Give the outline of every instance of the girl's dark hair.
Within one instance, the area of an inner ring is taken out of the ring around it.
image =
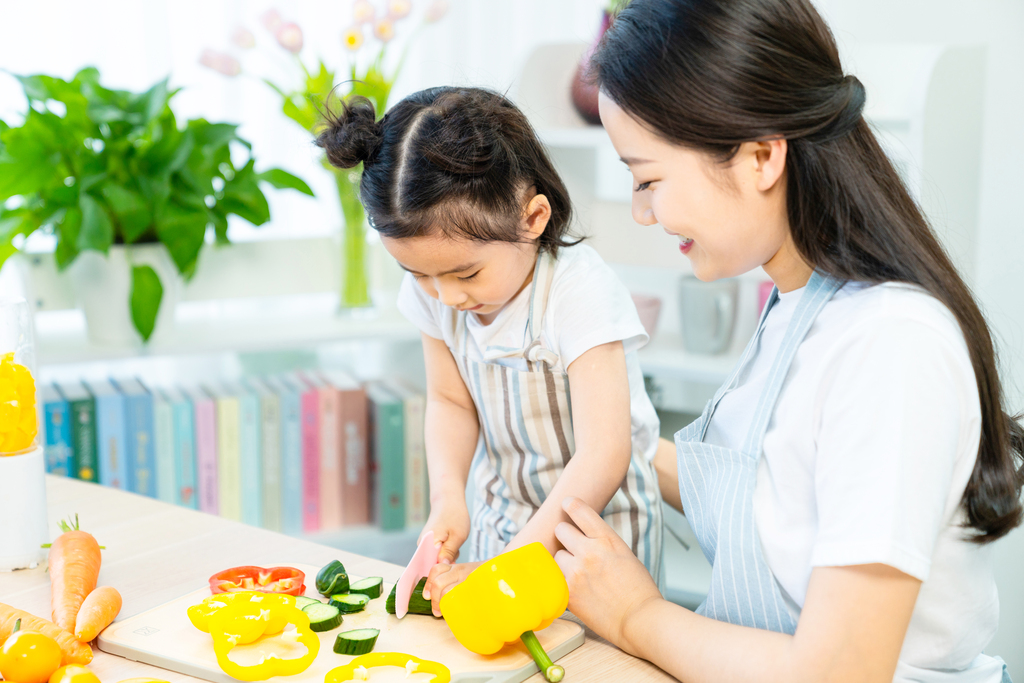
[[[439,231],[450,237],[516,243],[521,241],[521,222],[531,187],[548,198],[552,214],[538,242],[539,250],[557,254],[557,248],[578,243],[567,238],[573,212],[567,191],[525,116],[508,99],[497,93],[479,88],[437,87],[416,92],[398,103],[379,121],[368,99],[356,96],[325,115],[327,126],[315,140],[335,167],[350,168],[363,163],[360,196],[372,226],[385,237],[402,238],[421,236]]]
[[[916,284],[943,303],[956,317],[967,344],[980,396],[982,427],[978,457],[962,499],[972,540],[983,544],[1003,536],[1022,521],[1020,494],[1024,473],[1017,465],[1024,452],[1024,428],[1005,413],[992,340],[984,316],[861,114],[865,99],[864,86],[853,76],[844,76],[833,35],[809,0],[634,0],[617,16],[592,59],[592,74],[604,92],[625,111],[666,140],[728,163],[743,142],[782,137],[787,140],[787,209],[792,236],[803,258],[817,269],[837,278],[875,283],[892,281]]]

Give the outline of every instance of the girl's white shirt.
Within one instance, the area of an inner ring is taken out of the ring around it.
[[[592,247],[580,244],[559,249],[548,302],[541,326],[541,341],[544,347],[559,356],[552,372],[562,373],[586,351],[606,343],[621,341],[625,352],[631,402],[631,422],[633,453],[641,453],[649,460],[654,458],[659,434],[659,419],[647,394],[637,353],[647,342],[648,338],[628,290]],[[524,349],[530,342],[526,332],[532,288],[528,286],[501,310],[489,325],[482,324],[476,314],[467,314],[467,353],[472,360],[483,361],[485,349],[511,350]],[[410,273],[405,275],[398,297],[398,309],[424,333],[454,348],[454,317],[459,313],[424,292]],[[492,360],[523,372],[529,368],[526,360],[520,357]]]
[[[892,283],[873,286],[848,282],[823,309],[796,354],[766,434],[754,494],[755,519],[765,558],[794,614],[802,608],[813,567],[883,563],[924,581],[902,649],[896,680],[920,680],[924,670],[966,670],[994,636],[998,622],[998,598],[991,566],[990,548],[965,541],[964,515],[960,502],[977,457],[981,420],[977,385],[963,335],[949,309],[917,287]],[[739,379],[739,386],[722,399],[709,425],[705,441],[733,449],[742,449],[754,407],[802,290],[785,293],[768,315],[756,356]],[[1001,667],[993,663],[951,680],[1000,681]]]

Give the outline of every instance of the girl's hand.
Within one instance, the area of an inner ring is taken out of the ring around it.
[[[431,601],[433,616],[438,617],[442,616],[440,609],[440,601],[443,595],[460,583],[475,569],[483,563],[478,561],[473,563],[451,564],[444,563],[436,565],[432,568],[422,594],[423,599]]]
[[[428,530],[434,532],[435,545],[438,549],[438,563],[451,564],[457,560],[461,546],[468,537],[470,529],[470,518],[464,500],[460,499],[454,502],[437,505],[432,505],[430,515],[417,541],[421,540]]]
[[[627,652],[637,655],[637,649],[625,638],[627,621],[654,601],[663,599],[656,584],[644,566],[615,532],[585,501],[569,496],[562,503],[562,507],[576,525],[561,523],[555,528],[555,535],[564,548],[556,553],[555,558],[567,581],[570,595],[569,610],[598,634]]]

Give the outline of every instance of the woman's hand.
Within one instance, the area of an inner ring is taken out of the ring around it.
[[[431,601],[433,616],[438,617],[442,616],[440,609],[440,601],[443,595],[460,583],[475,569],[483,563],[479,562],[456,564],[442,563],[434,566],[431,570],[422,594],[423,599]]]
[[[628,620],[650,602],[663,599],[656,584],[644,566],[615,532],[593,509],[580,499],[569,496],[561,504],[576,526],[562,522],[555,529],[556,537],[565,549],[557,551],[555,558],[568,583],[570,595],[569,610],[598,634],[631,654],[638,654],[638,650],[626,641]]]
[[[428,531],[433,531],[435,544],[438,549],[438,563],[451,564],[455,562],[459,555],[461,546],[468,537],[470,529],[470,517],[463,498],[454,501],[441,504],[432,504],[429,517],[418,539],[417,544]]]

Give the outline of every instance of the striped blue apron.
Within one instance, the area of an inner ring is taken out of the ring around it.
[[[482,361],[471,359],[466,354],[468,334],[465,311],[454,316],[453,355],[476,406],[482,439],[475,460],[475,499],[469,539],[469,561],[483,561],[501,553],[517,532],[524,526],[543,503],[575,451],[568,375],[551,371],[560,358],[541,344],[541,328],[554,273],[554,259],[546,253],[538,258],[531,287],[528,319],[524,334],[525,348],[485,347]],[[653,466],[635,446],[626,477],[601,514],[655,577],[659,578],[662,546],[662,516],[660,492]],[[508,359],[526,359],[526,372],[509,366]]]
[[[758,463],[762,453],[764,438],[786,377],[798,349],[819,314],[843,283],[815,271],[811,276],[793,314],[757,405],[742,450],[734,450],[703,443],[711,417],[724,395],[733,389],[744,367],[752,360],[769,311],[778,300],[778,290],[774,289],[763,311],[757,330],[732,374],[708,403],[699,419],[676,434],[680,493],[685,514],[712,568],[709,594],[696,613],[729,623],[790,634],[795,633],[798,617],[789,608],[763,555],[754,516],[753,499]],[[898,678],[923,683],[954,683],[962,678],[964,672],[927,670],[908,666],[901,662],[897,670]],[[994,663],[988,655],[980,655],[968,669],[991,668]],[[1002,683],[1013,683],[1003,664]]]

